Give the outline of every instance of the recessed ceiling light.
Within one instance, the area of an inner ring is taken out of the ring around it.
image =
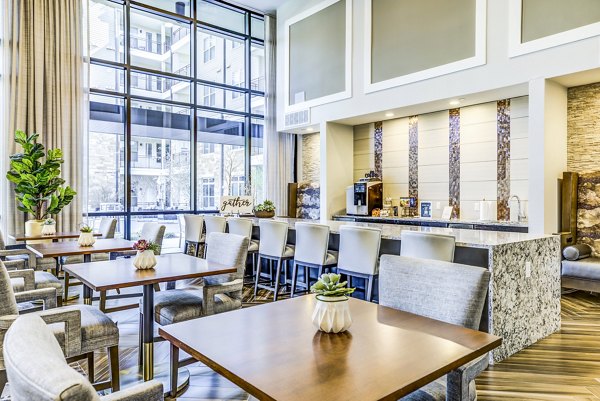
[[[456,99],[449,102],[449,104],[453,106],[459,105],[460,104],[460,100]]]
[[[394,113],[393,112],[389,112],[384,115],[387,117],[393,117],[394,115]]]

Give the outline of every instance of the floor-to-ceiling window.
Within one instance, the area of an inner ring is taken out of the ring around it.
[[[191,0],[186,1],[154,0],[142,2],[125,0],[89,0],[90,99],[88,212],[91,217],[117,216],[119,220],[119,235],[135,239],[145,221],[159,221],[167,226],[165,247],[175,247],[180,244],[182,228],[177,214],[216,211],[221,196],[252,194],[258,202],[263,200],[263,144],[265,73],[264,28],[263,16],[219,1]]]

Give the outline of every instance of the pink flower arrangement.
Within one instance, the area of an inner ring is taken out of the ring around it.
[[[153,251],[153,253],[157,255],[160,253],[160,249],[159,245],[153,242],[145,240],[146,239],[141,239],[134,243],[132,248],[135,250],[140,251],[144,251],[149,250]]]

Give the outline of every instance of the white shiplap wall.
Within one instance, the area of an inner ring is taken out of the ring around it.
[[[374,169],[374,123],[358,125],[354,127],[354,182],[365,176],[365,174]]]
[[[408,192],[408,171],[409,161],[408,157],[409,151],[408,126],[408,118],[389,120],[383,122],[382,151],[382,161],[384,192],[384,197],[398,198],[402,196],[407,196]]]

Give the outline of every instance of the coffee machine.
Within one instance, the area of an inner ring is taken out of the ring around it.
[[[347,215],[354,215],[369,216],[375,208],[381,209],[383,204],[383,184],[378,178],[366,176],[353,184],[354,185],[347,187],[346,193]]]

